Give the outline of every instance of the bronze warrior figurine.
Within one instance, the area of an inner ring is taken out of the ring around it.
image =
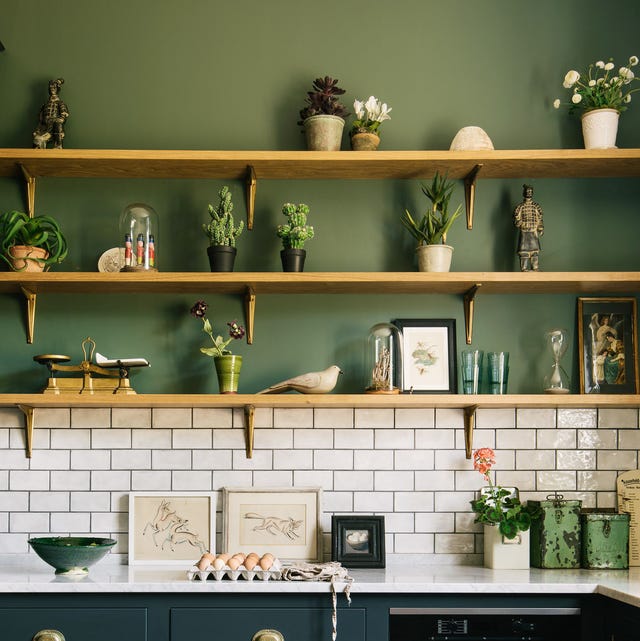
[[[49,81],[49,100],[40,108],[39,121],[37,127],[33,134],[33,144],[34,148],[45,149],[50,140],[53,144],[53,148],[60,149],[64,138],[64,124],[69,115],[67,105],[62,101],[58,95],[61,87],[64,82],[62,78]]]
[[[540,236],[544,234],[543,213],[541,207],[532,200],[533,188],[529,185],[523,185],[523,192],[524,200],[514,209],[514,224],[519,230],[518,254],[520,258],[520,265],[521,271],[539,271]]]

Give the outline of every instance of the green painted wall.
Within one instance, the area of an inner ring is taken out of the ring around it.
[[[485,128],[498,149],[582,147],[578,119],[552,109],[553,98],[565,96],[561,84],[565,71],[611,55],[619,65],[639,51],[640,6],[637,1],[529,0],[398,0],[394,3],[281,0],[233,2],[144,0],[59,0],[8,0],[3,3],[0,37],[7,50],[0,54],[0,147],[28,147],[49,78],[64,76],[63,97],[70,109],[65,146],[71,148],[211,149],[303,149],[304,141],[295,122],[313,78],[327,74],[341,79],[347,105],[373,94],[392,105],[392,120],[384,125],[381,149],[446,149],[458,129],[471,123]],[[31,358],[43,352],[66,353],[79,361],[81,339],[90,334],[105,355],[146,355],[153,367],[134,376],[140,392],[216,392],[212,362],[197,352],[206,337],[188,312],[195,296],[40,296],[34,345],[25,343],[23,302],[19,297],[0,296],[0,392],[37,391],[46,374]],[[259,183],[255,230],[240,237],[237,270],[279,270],[278,241],[274,234],[283,201],[308,202],[317,236],[308,246],[308,270],[393,271],[413,269],[412,242],[397,220],[404,207],[419,211],[424,206],[418,181],[291,181]],[[245,359],[240,391],[251,392],[290,375],[338,363],[346,372],[336,391],[361,391],[364,343],[371,324],[394,318],[457,318],[459,348],[463,343],[462,304],[456,296],[264,296],[258,298],[255,345],[234,344]],[[161,270],[207,271],[206,240],[199,229],[222,181],[39,179],[35,209],[59,217],[71,242],[71,254],[60,270],[93,271],[101,252],[119,243],[117,220],[124,206],[133,201],[149,202],[160,214],[159,263]],[[639,180],[533,180],[535,198],[544,208],[546,230],[541,265],[546,270],[637,269]],[[521,296],[479,297],[473,345],[512,352],[511,391],[537,392],[549,358],[543,352],[542,331],[557,324],[575,329],[575,296]],[[474,231],[468,232],[460,221],[449,236],[456,248],[453,270],[517,270],[512,210],[521,199],[522,180],[490,180],[479,184]],[[207,296],[216,326],[242,316],[242,301],[233,297]],[[640,147],[640,108],[634,105],[622,116],[618,141],[623,147]],[[0,209],[24,208],[22,184],[0,180]],[[243,184],[231,183],[238,211],[243,212]],[[574,349],[568,360],[573,380],[578,380]]]

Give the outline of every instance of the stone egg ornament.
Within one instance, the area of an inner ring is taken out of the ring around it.
[[[482,128],[475,126],[469,126],[461,128],[454,137],[449,150],[453,151],[476,150],[493,150],[494,146],[490,138]]]

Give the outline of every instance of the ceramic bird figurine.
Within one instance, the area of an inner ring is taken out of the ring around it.
[[[323,371],[306,373],[286,380],[273,385],[257,393],[260,394],[269,394],[285,392],[291,390],[306,394],[320,394],[327,393],[333,390],[337,382],[338,377],[342,372],[338,366],[332,365]]]

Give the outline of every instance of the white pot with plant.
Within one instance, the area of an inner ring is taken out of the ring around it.
[[[243,232],[245,222],[241,220],[237,227],[232,213],[233,209],[232,197],[228,187],[224,186],[218,193],[219,201],[217,206],[208,205],[208,211],[211,218],[210,223],[202,225],[203,230],[209,239],[210,245],[207,250],[211,272],[228,272],[233,271],[236,253],[236,238]]]
[[[341,142],[345,119],[349,115],[345,107],[340,101],[338,97],[344,94],[345,90],[337,86],[339,81],[329,76],[313,80],[313,91],[309,91],[305,100],[308,104],[300,112],[300,120],[298,124],[302,126],[306,137],[307,149],[313,151],[340,151]]]
[[[350,132],[351,148],[355,151],[374,151],[378,148],[380,141],[380,137],[379,132],[381,123],[390,119],[389,113],[392,109],[373,96],[370,96],[366,103],[358,100],[354,100],[354,108],[356,119],[352,124]]]
[[[572,91],[569,113],[581,111],[582,128],[585,148],[602,149],[615,148],[620,113],[626,110],[631,101],[631,94],[639,89],[631,89],[632,82],[637,79],[630,67],[636,66],[639,60],[637,56],[630,56],[628,66],[621,66],[616,73],[613,58],[606,62],[600,60],[589,65],[587,71],[582,73],[572,69],[566,73],[563,83],[563,87]],[[556,109],[562,105],[560,99],[556,99],[553,104]]]
[[[436,172],[430,186],[422,186],[422,191],[432,203],[420,220],[415,220],[406,208],[401,222],[418,242],[416,250],[418,257],[418,271],[433,272],[446,272],[450,271],[453,247],[446,244],[447,234],[453,223],[463,213],[461,204],[453,212],[449,211],[450,201],[454,187],[454,182]]]

